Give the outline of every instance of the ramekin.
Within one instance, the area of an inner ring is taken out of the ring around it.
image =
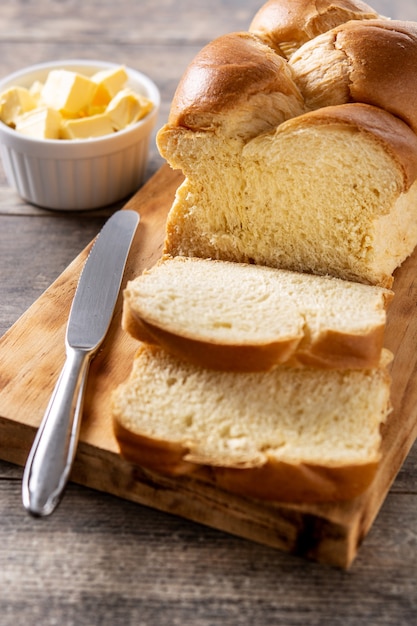
[[[35,139],[21,134],[0,121],[0,151],[7,180],[24,200],[47,209],[80,211],[102,207],[126,198],[138,189],[142,183],[148,160],[150,138],[157,119],[160,103],[160,93],[154,82],[144,74],[126,66],[128,77],[127,85],[153,102],[153,108],[146,117],[124,129],[104,137],[78,140],[61,140]],[[54,69],[66,69],[80,72],[89,76],[100,70],[119,67],[120,64],[89,60],[63,60],[35,65],[9,75],[0,81],[0,93],[12,86],[30,87],[35,81],[44,82],[49,72]]]

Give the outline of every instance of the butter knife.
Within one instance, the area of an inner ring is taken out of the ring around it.
[[[34,516],[47,516],[53,512],[61,499],[73,465],[78,442],[84,395],[90,363],[104,339],[111,323],[132,241],[140,218],[137,212],[129,210],[119,210],[108,219],[95,241],[83,268],[72,304],[67,325],[65,341],[66,359],[34,441],[25,466],[22,485],[22,498],[25,509]]]

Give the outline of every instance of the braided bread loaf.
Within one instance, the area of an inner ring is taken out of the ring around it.
[[[124,327],[141,341],[130,378],[113,393],[114,429],[122,454],[135,463],[165,474],[190,474],[251,498],[302,502],[354,499],[371,484],[380,460],[381,427],[390,412],[389,353],[381,348],[386,308],[395,271],[417,244],[417,24],[385,20],[360,0],[269,0],[255,16],[247,32],[226,34],[207,45],[189,65],[177,89],[167,123],[156,137],[161,154],[186,176],[168,216],[164,261],[129,285],[125,294]],[[272,316],[263,315],[270,301]],[[248,304],[242,316],[241,297]],[[278,326],[273,313],[281,310]]]

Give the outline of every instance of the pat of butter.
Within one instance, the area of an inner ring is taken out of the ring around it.
[[[45,108],[38,109],[37,108],[19,117],[16,122],[16,130],[25,135],[36,138],[45,139],[59,139],[60,135],[61,117],[59,113],[53,109]]]
[[[61,139],[87,139],[112,134],[114,131],[113,125],[108,115],[104,113],[83,118],[77,119],[71,119],[63,120],[61,126]]]
[[[141,119],[150,112],[153,106],[152,102],[148,99],[136,93],[129,88],[125,88],[120,91],[113,97],[106,110],[116,130],[120,130],[133,123]]]
[[[145,117],[152,109],[154,105],[149,99],[127,87],[128,75],[124,66],[96,72],[91,78],[77,72],[63,69],[50,70],[43,85],[40,81],[35,81],[29,89],[18,86],[11,87],[0,95],[0,120],[24,134],[47,139],[88,139],[114,133]],[[62,130],[56,130],[59,123]],[[33,116],[25,115],[33,111]]]
[[[91,79],[97,86],[97,90],[92,101],[92,106],[106,106],[111,100],[124,86],[128,78],[127,72],[123,66],[113,69],[100,71],[94,74]]]
[[[41,97],[46,106],[54,109],[67,116],[72,116],[81,115],[91,102],[97,89],[97,84],[87,77],[76,72],[65,70],[52,70],[48,75],[45,83],[42,89]]]
[[[42,106],[41,96],[43,87],[43,83],[39,81],[35,81],[31,86],[29,90],[29,92],[32,97],[36,103],[36,106]]]
[[[16,127],[16,121],[19,116],[35,108],[37,103],[28,90],[25,88],[17,86],[18,87],[12,87],[3,92],[0,97],[0,120],[12,127]]]

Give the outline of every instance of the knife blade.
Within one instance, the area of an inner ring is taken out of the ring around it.
[[[61,499],[73,465],[78,442],[84,395],[90,363],[105,338],[113,316],[129,252],[140,218],[136,211],[119,210],[108,219],[94,242],[81,273],[68,319],[65,338],[65,361],[33,443],[25,467],[22,484],[23,507],[34,516],[47,516],[53,512]]]

